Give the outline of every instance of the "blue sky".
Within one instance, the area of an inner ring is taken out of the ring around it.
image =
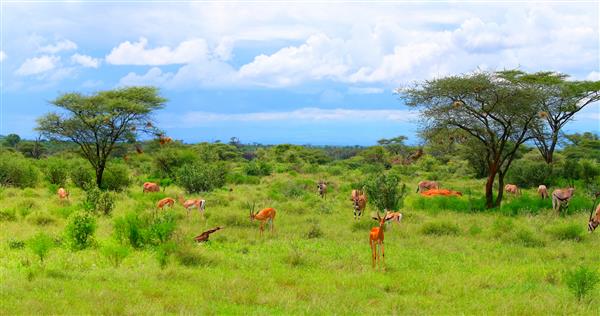
[[[288,3],[239,1],[222,4],[215,2],[146,3],[139,1],[122,4],[91,2],[22,3],[3,1],[2,6],[0,61],[2,76],[2,104],[0,134],[17,133],[25,137],[34,137],[35,118],[52,109],[48,102],[62,92],[79,91],[90,92],[130,85],[157,85],[169,102],[156,118],[170,136],[187,142],[225,140],[237,135],[243,142],[368,145],[381,138],[405,135],[414,143],[418,116],[402,105],[392,90],[421,80],[482,69],[518,68],[528,71],[552,70],[570,74],[575,79],[600,80],[599,4],[594,2],[478,2],[398,2],[303,4],[299,2]],[[600,104],[594,104],[583,111],[566,127],[567,131],[600,131]]]

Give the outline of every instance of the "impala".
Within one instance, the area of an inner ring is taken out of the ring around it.
[[[600,203],[599,203],[596,208],[595,212],[591,212],[588,224],[588,229],[591,234],[600,224]]]
[[[385,216],[382,218],[377,211],[377,217],[373,217],[373,219],[378,221],[379,225],[378,227],[373,227],[370,232],[369,239],[372,252],[372,265],[374,269],[378,264],[380,260],[379,249],[381,252],[381,256],[382,262],[385,266],[384,241],[384,226],[386,221]]]
[[[439,189],[440,186],[438,182],[434,181],[420,181],[418,184],[417,191],[415,192],[424,192],[425,190],[438,189]]]
[[[270,222],[271,230],[272,233],[274,230],[274,219],[276,215],[276,210],[273,208],[267,208],[263,209],[257,213],[254,212],[255,205],[253,204],[251,208],[250,209],[250,220],[252,221],[256,220],[260,221],[260,234],[262,237],[264,229],[264,225],[266,222]]]
[[[327,186],[326,182],[320,181],[317,184],[318,193],[322,199],[323,198],[324,198],[326,194],[327,190]]]
[[[506,193],[509,193],[515,195],[520,194],[521,192],[517,185],[513,184],[506,184],[504,188]]]
[[[150,192],[159,192],[160,190],[160,188],[158,184],[151,182],[145,182],[143,185],[143,193]]]
[[[367,197],[365,193],[363,191],[359,190],[352,190],[351,200],[353,201],[354,217],[354,219],[359,219],[362,214],[362,213],[366,207],[367,201]]]
[[[549,198],[549,196],[547,188],[545,185],[539,185],[537,191],[541,198],[544,199]]]
[[[557,189],[552,192],[552,206],[554,211],[558,213],[559,213],[562,206],[568,207],[569,202],[572,197],[573,197],[575,188],[570,187],[570,188],[561,189]]]
[[[70,194],[69,193],[67,190],[61,187],[61,188],[58,189],[57,193],[60,200],[68,199]]]
[[[189,212],[193,209],[197,209],[202,216],[204,216],[205,211],[205,207],[206,201],[203,199],[192,199],[184,200],[183,196],[179,195],[179,201],[187,211],[189,217]]]
[[[175,205],[175,201],[173,198],[167,197],[158,201],[157,206],[157,208],[162,210],[166,206],[173,207],[174,203]]]
[[[386,222],[390,222],[390,221],[394,223],[394,222],[398,224],[399,226],[403,216],[402,213],[389,211],[386,210],[384,218]]]

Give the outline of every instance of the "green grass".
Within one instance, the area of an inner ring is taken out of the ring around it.
[[[416,194],[411,193],[403,210],[404,216],[401,226],[389,225],[385,228],[385,271],[372,269],[368,239],[370,229],[378,224],[370,217],[376,211],[370,204],[360,220],[354,220],[348,188],[351,179],[345,175],[327,177],[333,184],[326,200],[316,197],[315,185],[318,175],[295,174],[277,174],[261,178],[260,184],[234,184],[231,191],[224,189],[197,196],[207,199],[207,216],[203,221],[197,212],[189,215],[180,205],[166,212],[178,212],[176,229],[171,240],[174,246],[164,246],[165,267],[161,267],[155,246],[149,245],[129,249],[118,265],[106,258],[105,245],[114,242],[114,220],[131,213],[152,217],[156,200],[165,196],[177,196],[182,190],[173,186],[158,194],[143,194],[138,186],[116,195],[116,204],[112,216],[97,216],[96,246],[74,252],[61,244],[68,215],[79,210],[85,195],[80,189],[71,188],[71,201],[63,205],[45,188],[23,190],[7,188],[2,191],[2,210],[14,215],[13,219],[0,221],[0,314],[318,314],[366,314],[471,315],[510,314],[545,315],[549,314],[598,315],[600,306],[573,296],[562,275],[574,267],[583,265],[597,269],[600,252],[595,250],[600,241],[600,234],[585,234],[587,215],[580,211],[558,217],[546,206],[528,211],[476,211],[460,209],[469,203],[469,196],[443,202],[422,203]],[[274,234],[268,230],[260,237],[257,222],[251,223],[243,204],[248,201],[257,201],[257,208],[271,206],[277,209]],[[23,244],[39,232],[47,233],[56,242],[43,263]],[[444,184],[461,190],[465,187],[481,195],[482,182],[473,180],[454,183],[448,179]],[[214,226],[226,226],[211,236],[209,242],[197,245],[191,238]],[[28,219],[33,215],[53,217],[54,223],[42,226]],[[19,208],[32,202],[37,207],[23,217]],[[598,287],[589,296],[599,296]],[[411,189],[417,183],[406,183]]]

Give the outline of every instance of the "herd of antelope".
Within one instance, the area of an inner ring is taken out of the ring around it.
[[[377,216],[372,218],[378,222],[378,226],[371,228],[369,236],[369,241],[372,253],[372,267],[378,266],[381,260],[384,265],[384,227],[387,222],[400,224],[403,215],[399,212],[395,212],[385,209],[383,218],[377,211]],[[276,209],[269,207],[255,212],[255,203],[249,207],[251,221],[259,221],[259,230],[262,237],[265,224],[270,224],[270,231],[274,233],[274,221],[276,214]],[[440,184],[435,181],[420,181],[417,187],[417,192],[426,197],[437,196],[462,196],[461,192],[440,188]],[[567,207],[575,191],[573,187],[561,189],[556,189],[551,193],[553,211],[559,213],[562,207]],[[359,220],[367,205],[367,196],[363,189],[353,189],[350,197],[353,207],[354,219]],[[191,210],[197,210],[204,217],[206,203],[205,199],[185,199],[179,194],[178,201],[187,211],[188,217]],[[600,224],[600,203],[595,210],[591,212],[588,223],[588,229],[591,234]],[[167,207],[174,207],[177,201],[169,196],[158,201],[156,205],[156,210],[163,210]],[[143,187],[143,193],[160,192],[160,186],[152,182],[144,182]],[[521,194],[520,188],[514,184],[508,184],[503,188],[507,195],[516,196]],[[224,228],[220,226],[204,232],[193,239],[199,242],[207,241],[210,234]],[[317,194],[324,199],[327,193],[328,183],[322,180],[317,183]],[[551,198],[545,185],[540,185],[536,191],[541,199]],[[60,200],[65,200],[69,198],[69,192],[63,187],[58,189],[57,194]],[[597,194],[596,199],[600,198],[600,194]]]

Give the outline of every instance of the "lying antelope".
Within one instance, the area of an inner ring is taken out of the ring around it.
[[[143,185],[143,193],[150,192],[159,192],[160,190],[160,188],[158,184],[151,182],[145,182]]]
[[[359,190],[352,190],[351,200],[353,201],[354,217],[354,219],[359,219],[366,207],[367,201],[367,197],[365,193],[363,191]]]
[[[544,199],[549,198],[549,196],[547,188],[545,185],[539,185],[537,191],[541,198]]]
[[[600,203],[599,203],[596,208],[595,212],[592,212],[590,215],[588,226],[588,230],[591,234],[600,224]]]
[[[431,189],[421,193],[422,196],[462,196],[462,192],[445,189]]]
[[[255,207],[253,204],[250,210],[250,220],[252,221],[256,220],[260,221],[260,234],[262,237],[264,229],[264,225],[266,222],[270,222],[271,230],[272,233],[274,230],[274,219],[276,214],[276,210],[273,208],[267,208],[263,209],[257,213],[253,212]]]
[[[318,193],[319,194],[321,198],[325,198],[325,196],[327,192],[327,186],[326,182],[320,181],[319,181],[317,185]]]
[[[158,201],[157,206],[157,208],[162,210],[166,206],[173,207],[175,203],[175,201],[173,198],[167,197]]]
[[[424,192],[425,190],[438,189],[439,189],[440,186],[438,182],[434,181],[420,181],[418,184],[417,191],[415,192]]]
[[[573,197],[575,188],[570,187],[570,188],[561,189],[557,189],[552,192],[552,203],[553,211],[559,213],[562,206],[567,207],[571,198]]]
[[[69,192],[65,189],[61,187],[61,188],[58,189],[57,193],[60,200],[70,199],[69,198]]]
[[[372,217],[379,222],[379,227],[373,227],[370,232],[369,239],[370,244],[372,252],[372,265],[374,269],[378,263],[380,259],[378,248],[380,248],[381,253],[381,257],[384,265],[385,265],[384,244],[384,227],[386,220],[384,215],[383,219],[377,211],[377,217]]]
[[[514,184],[506,184],[504,188],[505,192],[510,194],[517,195],[521,193],[520,187],[519,189],[518,186]]]
[[[394,212],[388,211],[386,210],[384,218],[386,222],[394,222],[398,224],[399,226],[403,216],[402,213],[398,212]]]
[[[193,209],[197,209],[200,214],[204,217],[206,200],[202,199],[192,199],[184,200],[183,196],[179,195],[179,201],[187,211],[189,217],[189,215],[191,210]]]
[[[209,238],[210,234],[211,234],[223,228],[224,227],[219,226],[212,229],[205,231],[199,235],[193,238],[197,242],[205,242],[209,240]]]

